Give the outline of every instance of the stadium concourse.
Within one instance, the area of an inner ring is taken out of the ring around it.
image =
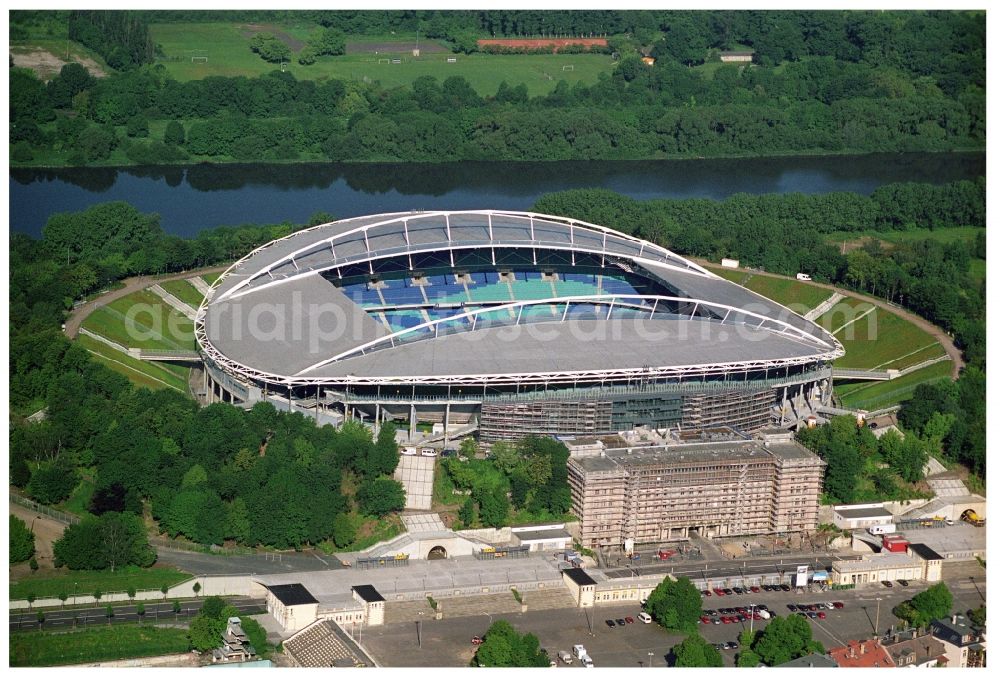
[[[661,428],[724,425],[750,432],[774,423],[792,423],[831,399],[831,362],[844,353],[838,341],[820,326],[655,244],[601,226],[560,217],[521,212],[480,210],[396,213],[352,218],[308,228],[260,247],[231,266],[215,283],[196,316],[195,333],[207,367],[205,388],[209,398],[248,406],[264,399],[334,424],[345,418],[403,422],[415,441],[418,422],[434,424],[444,438],[478,430],[484,441],[517,438],[526,434],[571,435],[611,433],[642,426]]]

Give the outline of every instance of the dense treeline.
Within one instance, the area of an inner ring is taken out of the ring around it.
[[[550,93],[531,98],[523,84],[502,83],[494,95],[481,97],[463,77],[420,77],[409,87],[386,88],[377,83],[300,80],[279,71],[256,78],[216,77],[182,83],[170,79],[162,66],[147,67],[95,81],[65,70],[47,86],[20,69],[11,69],[11,140],[14,161],[25,164],[44,154],[74,165],[106,161],[115,149],[134,163],[176,162],[189,158],[219,160],[528,160],[657,158],[662,157],[935,150],[982,147],[985,139],[984,29],[982,15],[962,13],[721,13],[692,12],[653,24],[668,33],[655,51],[664,53],[652,68],[641,63],[636,45],[621,48],[617,67],[593,85],[557,83]],[[688,68],[694,54],[735,41],[752,42],[753,31],[772,31],[781,25],[797,40],[783,40],[784,57],[768,56],[756,67],[728,64],[709,71]],[[319,18],[329,29],[306,47],[310,56],[342,50],[341,31],[349,35],[370,31]],[[148,140],[149,120],[183,121],[186,135]],[[671,54],[682,31],[691,45],[684,55]],[[517,25],[499,15],[498,25]]]
[[[153,62],[154,48],[146,23],[130,12],[103,10],[74,10],[69,13],[68,22],[68,37],[99,53],[111,67],[117,69],[128,69]]]
[[[985,226],[985,179],[974,182],[961,181],[939,186],[913,183],[885,184],[868,197],[853,193],[748,195],[739,193],[723,201],[695,199],[639,201],[607,190],[574,190],[542,196],[532,207],[539,212],[574,217],[623,230],[685,254],[717,261],[724,257],[737,258],[745,265],[781,274],[811,273],[814,278],[871,293],[904,305],[953,333],[972,365],[985,363],[985,282],[977,287],[969,274],[969,257],[985,258],[985,235],[972,242],[943,243],[933,240],[916,240],[887,249],[874,240],[845,255],[823,237],[833,231],[900,230],[968,225]]]

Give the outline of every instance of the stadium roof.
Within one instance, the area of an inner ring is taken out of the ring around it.
[[[828,332],[774,302],[748,291],[657,245],[600,226],[552,216],[504,211],[468,211],[385,214],[348,219],[304,230],[261,247],[230,267],[214,285],[209,302],[198,311],[195,331],[204,352],[232,372],[252,378],[291,385],[318,384],[326,381],[359,383],[564,381],[626,375],[675,376],[773,368],[831,359],[844,352]],[[603,295],[540,299],[505,304],[516,323],[499,326],[478,322],[488,308],[457,308],[446,318],[392,333],[322,275],[329,270],[391,256],[471,248],[527,248],[585,252],[636,265],[677,292],[676,296]],[[566,319],[571,304],[587,303],[608,310],[607,318]]]

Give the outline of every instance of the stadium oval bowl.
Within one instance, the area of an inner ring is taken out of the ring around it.
[[[204,361],[206,398],[248,406],[263,400],[334,424],[346,418],[404,421],[412,432],[418,422],[436,423],[453,435],[477,430],[488,440],[533,433],[559,435],[615,432],[643,425],[654,427],[726,425],[749,432],[786,419],[789,413],[830,401],[832,361],[845,351],[830,333],[781,305],[741,287],[660,246],[602,226],[556,216],[509,210],[407,212],[350,218],[305,229],[257,248],[227,269],[211,287],[195,318],[195,332]]]

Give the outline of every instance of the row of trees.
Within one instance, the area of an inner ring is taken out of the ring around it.
[[[56,540],[53,545],[54,567],[66,566],[70,569],[81,570],[114,570],[129,566],[148,567],[156,561],[156,553],[149,544],[144,523],[140,515],[130,512],[108,512],[101,516],[84,518],[81,522],[68,526],[60,539]]]
[[[153,61],[154,47],[146,23],[131,12],[100,10],[73,10],[68,15],[68,36],[100,54],[111,67],[117,69],[130,69]]]
[[[484,641],[477,650],[470,664],[485,667],[549,667],[550,660],[547,654],[540,649],[538,638],[532,633],[520,634],[505,620],[497,620],[491,624],[484,637]]]
[[[472,492],[459,511],[459,519],[467,526],[474,525],[476,517],[483,527],[502,527],[508,522],[512,510],[516,513],[524,513],[534,518],[560,518],[568,512],[571,504],[566,465],[569,455],[565,445],[551,438],[528,436],[515,443],[499,442],[492,445],[490,459],[474,459],[475,442],[470,439],[464,442],[462,449],[467,461],[450,458],[444,460],[443,469],[455,487]]]

